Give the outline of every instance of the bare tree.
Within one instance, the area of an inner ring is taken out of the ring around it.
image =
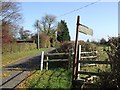
[[[43,32],[42,28],[40,24],[40,21],[38,20],[37,19],[34,25],[35,28],[42,32]]]
[[[56,17],[53,15],[44,15],[46,16],[42,17],[41,24],[42,24],[44,33],[45,33],[49,36],[51,45],[52,47],[56,45],[54,44],[56,41],[56,34],[55,36],[56,32],[55,34],[56,30],[54,27],[55,27]]]
[[[34,25],[34,26],[37,30],[37,46],[38,50],[40,45],[39,44],[39,35],[40,31],[43,32],[42,29],[41,24],[40,26],[40,21],[38,20],[37,19]]]
[[[42,17],[41,24],[42,24],[44,33],[45,33],[50,36],[51,30],[53,30],[54,25],[56,21],[56,17],[53,15],[44,15],[46,16]]]
[[[49,41],[50,39],[51,46],[55,46],[53,44],[55,43],[56,39],[56,29],[54,28],[56,23],[56,17],[53,15],[45,15],[45,17],[44,15],[40,21],[38,20],[37,19],[34,25],[34,27],[40,31],[41,33],[45,33],[42,35],[46,35],[49,36]],[[39,22],[40,22],[40,23],[39,24]],[[38,34],[38,36],[39,36],[39,35]],[[39,41],[38,40],[38,42],[39,42]]]
[[[18,32],[19,23],[18,25],[19,22],[22,18],[20,11],[19,13],[20,9],[20,3],[14,2],[2,2],[0,5],[0,7],[2,7],[0,11],[0,16],[3,16],[1,17],[0,17],[0,21],[2,21],[2,32],[4,32],[2,35],[2,39],[4,42],[5,38],[3,37],[8,37],[10,35],[14,38],[15,38]],[[10,32],[7,34],[5,33]]]
[[[23,40],[28,40],[31,35],[30,32],[31,34],[30,30],[24,30],[23,26],[19,31],[20,39]]]
[[[0,11],[0,16],[2,16],[2,22],[10,23],[16,25],[17,21],[18,22],[21,18],[22,20],[21,13],[19,13],[20,9],[20,3],[14,2],[2,2],[2,4],[0,4],[0,8],[1,6],[2,8]]]

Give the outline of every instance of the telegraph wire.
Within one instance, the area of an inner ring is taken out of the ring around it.
[[[82,9],[95,4],[101,1],[102,0],[98,0],[96,1],[91,3],[81,7],[77,9],[75,9],[66,13],[63,14],[57,17],[58,18],[72,13]]]
[[[98,0],[96,1],[91,3],[81,7],[77,9],[75,9],[73,10],[68,12],[56,17],[57,18],[70,14],[77,11],[90,6],[97,3],[101,1],[102,0]],[[54,26],[55,29],[57,26]],[[81,25],[82,25],[82,24],[81,23]]]

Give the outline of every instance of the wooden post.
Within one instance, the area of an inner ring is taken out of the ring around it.
[[[41,60],[41,70],[43,70],[43,65],[44,55],[44,51],[42,51]]]
[[[79,45],[79,62],[81,58],[81,45]],[[78,63],[78,71],[80,71],[80,63]],[[80,74],[78,74],[78,79],[80,79]]]
[[[39,30],[37,28],[38,38],[38,42],[37,40],[38,48],[39,50]]]
[[[37,28],[38,40],[37,39],[38,48],[39,50],[39,44],[40,46],[39,41],[39,29]],[[39,28],[40,24],[39,20],[37,20],[37,21],[37,25]]]
[[[97,57],[96,58],[97,61],[98,57],[98,53],[96,49],[96,53],[95,51]]]
[[[70,68],[70,64],[71,58],[70,53],[71,53],[69,48],[69,52],[68,61],[68,71]]]
[[[49,64],[48,59],[49,61],[48,56],[47,57],[46,68],[47,71],[48,69],[48,62]]]
[[[70,49],[69,52],[68,65],[68,70],[72,68],[72,49]]]
[[[72,80],[76,80],[77,79],[77,75],[78,63],[78,59],[77,61],[78,57],[78,37],[79,29],[78,31],[79,27],[80,23],[79,24],[80,18],[78,15],[77,19],[77,23],[76,32],[76,36],[75,47],[74,54],[75,52],[74,56],[73,67],[73,71]]]

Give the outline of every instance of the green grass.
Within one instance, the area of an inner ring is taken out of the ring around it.
[[[71,85],[71,74],[67,69],[57,68],[58,69],[50,70],[44,70],[42,71],[38,70],[32,77],[28,78],[27,83],[28,88],[45,88],[43,89],[47,88],[51,88],[49,89],[56,88],[70,89]]]
[[[2,55],[2,66],[4,66],[8,64],[12,63],[21,59],[29,56],[40,52],[48,49],[49,48],[43,48],[39,49],[38,51],[38,49],[27,51],[19,52],[5,55]]]
[[[97,46],[98,55],[100,60],[103,60],[108,59],[108,56],[107,53],[103,50],[109,48],[106,46]]]
[[[92,72],[104,72],[109,71],[110,73],[110,65],[108,64],[95,64],[97,65],[90,66],[86,65],[82,66],[81,71]]]

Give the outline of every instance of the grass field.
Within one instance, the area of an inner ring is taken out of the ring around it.
[[[102,60],[108,59],[108,55],[107,54],[104,50],[105,48],[107,51],[108,47],[106,46],[104,46],[100,45],[102,46],[97,46],[97,48],[96,48],[98,52],[99,59]]]
[[[4,55],[2,55],[2,66],[5,66],[6,65],[14,62],[26,57],[40,52],[44,50],[47,50],[49,48],[43,48],[39,49],[38,51],[38,49],[27,51],[15,53]]]
[[[92,66],[88,65],[84,65],[81,69],[81,71],[92,72],[104,72],[109,71],[110,73],[110,65],[103,64],[105,65],[101,64],[100,65],[98,64],[94,65],[90,65]]]
[[[49,89],[60,89],[58,88],[63,89],[70,89],[71,87],[71,74],[67,69],[57,68],[58,69],[48,70],[44,70],[42,71],[38,70],[34,75],[30,77],[20,85],[19,84],[19,88],[22,88],[23,86],[27,87],[26,86],[29,88],[33,88],[31,89],[36,88],[47,89],[51,88]]]

